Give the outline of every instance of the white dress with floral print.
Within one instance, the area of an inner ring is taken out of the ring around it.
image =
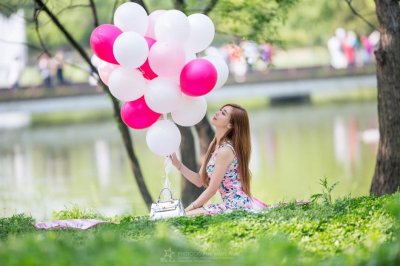
[[[225,142],[218,146],[212,154],[208,163],[206,167],[206,171],[209,178],[213,178],[211,176],[214,170],[215,166],[216,157],[219,149],[223,147],[227,147],[231,148],[234,154],[234,158],[231,164],[228,168],[225,174],[219,187],[219,191],[223,202],[219,204],[208,204],[203,207],[207,214],[217,214],[229,212],[233,210],[238,210],[242,209],[249,210],[253,210],[253,203],[251,198],[244,192],[240,179],[238,160],[235,151],[233,147],[230,143]]]

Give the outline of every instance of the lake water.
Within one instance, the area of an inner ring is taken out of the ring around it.
[[[119,133],[114,122],[110,121],[47,127],[29,127],[20,129],[0,131],[0,216],[9,216],[15,213],[27,213],[38,219],[50,219],[53,211],[62,210],[76,205],[82,208],[92,208],[107,216],[119,214],[146,214],[147,212],[129,166]],[[349,104],[314,106],[309,105],[261,108],[250,111],[250,118],[253,150],[251,164],[251,169],[253,173],[252,192],[258,198],[268,203],[298,199],[308,199],[312,194],[321,192],[320,179],[326,177],[330,183],[340,181],[333,193],[334,197],[364,195],[368,194],[374,168],[377,145],[376,133],[377,123],[376,103],[349,103]],[[157,197],[163,183],[163,167],[164,159],[151,153],[145,143],[145,131],[132,131],[135,148],[145,179],[153,198]],[[177,172],[173,171],[170,178],[175,196],[179,196],[180,178]]]

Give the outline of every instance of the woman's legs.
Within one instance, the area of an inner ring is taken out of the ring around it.
[[[187,212],[186,211],[186,216],[192,216],[205,215],[207,213],[205,209],[201,207],[201,208],[194,209]]]

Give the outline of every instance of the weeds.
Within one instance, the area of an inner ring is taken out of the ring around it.
[[[322,193],[314,194],[310,197],[311,201],[312,202],[316,202],[320,199],[322,199],[323,204],[330,205],[333,203],[331,193],[336,186],[337,186],[339,182],[335,182],[334,184],[330,185],[329,185],[326,177],[322,178],[324,179],[320,179],[320,184],[322,188]]]

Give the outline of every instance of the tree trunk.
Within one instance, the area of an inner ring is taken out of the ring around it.
[[[107,86],[102,83],[103,90],[108,93],[113,104],[114,114],[114,118],[117,123],[123,142],[126,151],[128,155],[129,161],[137,184],[142,197],[145,203],[148,210],[150,210],[150,207],[153,202],[152,198],[147,187],[137,158],[135,153],[131,136],[128,128],[122,120],[120,114],[120,107],[117,99],[116,99],[111,95]]]
[[[207,114],[199,123],[195,125],[196,130],[199,137],[201,158],[202,160],[207,151],[209,145],[214,137],[215,133],[211,126],[210,122],[208,121]]]
[[[378,88],[378,113],[380,138],[374,176],[372,182],[370,190],[371,194],[381,195],[396,192],[400,186],[400,77],[400,5],[398,0],[375,0],[377,17],[379,22],[380,40],[380,47],[375,53],[376,57]]]
[[[182,163],[190,169],[197,172],[199,170],[199,166],[197,162],[195,147],[195,142],[193,134],[190,128],[184,127],[179,126],[182,137],[180,148]],[[206,115],[200,123],[196,124],[195,128],[196,128],[198,134],[200,146],[200,161],[202,161],[205,154],[212,139],[214,135],[214,132],[208,120]],[[187,205],[194,201],[204,190],[204,188],[198,188],[183,177],[182,176],[181,197],[182,201],[184,205]],[[176,9],[180,10],[186,14],[186,1],[182,0],[175,0],[174,5]],[[212,10],[215,6],[218,1],[216,0],[212,0],[207,6],[204,11],[206,11],[206,14]]]
[[[180,148],[181,153],[182,161],[187,167],[194,171],[198,171],[200,167],[196,156],[195,147],[195,143],[193,134],[190,128],[186,127],[179,127],[180,131],[182,135],[182,140]],[[200,147],[200,162],[202,162],[207,151],[208,147],[212,140],[214,136],[214,132],[208,120],[206,115],[201,121],[201,122],[195,125],[198,136]],[[181,194],[182,201],[184,205],[187,205],[194,201],[204,190],[204,188],[199,188],[194,185],[183,177],[182,185]]]
[[[151,204],[153,201],[145,183],[137,158],[135,154],[131,137],[129,131],[127,127],[123,122],[120,116],[120,107],[118,102],[111,94],[108,88],[105,84],[101,82],[101,86],[111,99],[113,106],[114,113],[114,117],[116,121],[122,137],[125,149],[126,149],[129,158],[136,182],[140,191],[142,197],[148,209],[150,209]],[[97,69],[93,66],[87,54],[82,47],[72,36],[61,23],[54,13],[52,13],[45,3],[41,0],[34,0],[34,3],[36,3],[38,8],[35,12],[39,12],[43,10],[49,17],[55,25],[62,33],[70,43],[78,52],[90,67],[92,72],[97,73]],[[95,10],[94,2],[91,2],[92,6],[92,10]]]
[[[178,126],[182,136],[182,139],[180,147],[182,163],[190,169],[197,172],[199,167],[197,162],[195,148],[195,144],[193,135],[190,127],[184,127]],[[186,206],[192,202],[203,192],[204,188],[200,188],[194,185],[186,179],[187,178],[182,177],[182,184],[181,193],[182,203]]]

